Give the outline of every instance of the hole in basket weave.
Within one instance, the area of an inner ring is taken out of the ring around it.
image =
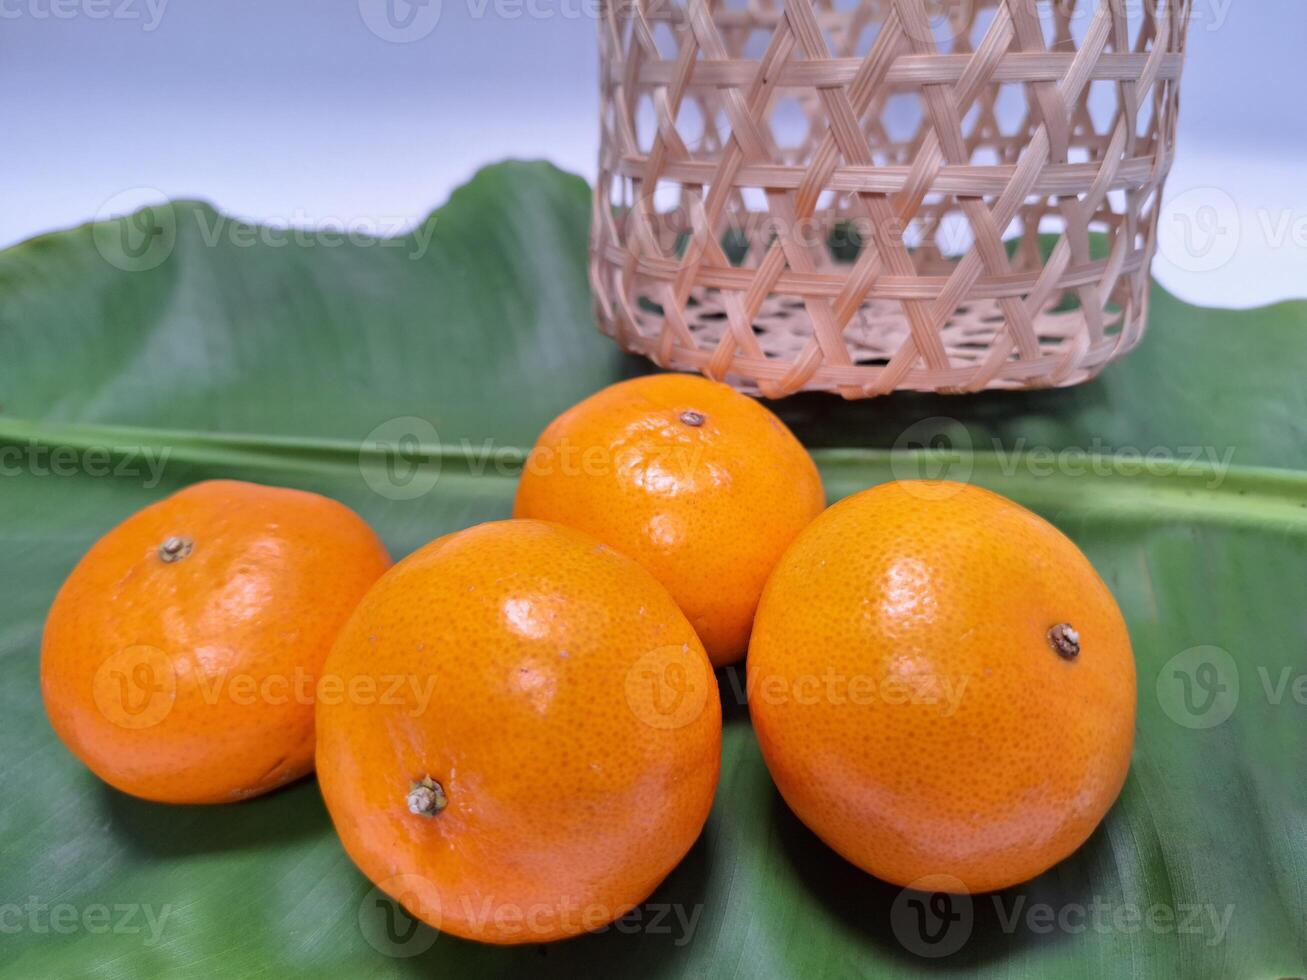
[[[740,229],[730,229],[722,236],[721,245],[722,249],[731,265],[737,267],[743,264],[750,247],[748,239],[744,231]]]
[[[837,223],[831,230],[827,238],[827,247],[832,257],[836,262],[847,263],[852,263],[856,261],[864,246],[864,241],[855,223],[849,220],[844,220]]]

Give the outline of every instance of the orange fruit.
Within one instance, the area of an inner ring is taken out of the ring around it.
[[[383,544],[361,518],[342,504],[312,493],[233,481],[212,481],[192,485],[135,513],[98,540],[78,563],[58,593],[46,621],[41,654],[41,686],[48,718],[65,745],[100,778],[126,793],[165,803],[206,803],[233,801],[263,793],[307,774],[313,767],[313,696],[318,673],[337,632],[367,589],[391,564]]]
[[[361,870],[414,916],[457,936],[498,944],[550,941],[599,928],[641,903],[689,850],[709,814],[720,765],[721,716],[715,680],[698,638],[665,589],[633,561],[576,530],[537,521],[504,521],[477,526],[436,540],[401,561],[370,591],[339,635],[327,667],[349,689],[377,695],[319,698],[317,764],[320,787],[345,849]]]
[[[725,385],[696,376],[665,374],[646,376],[610,386],[563,413],[546,428],[529,457],[518,487],[513,516],[549,520],[579,528],[638,561],[668,588],[697,631],[715,667],[743,658],[758,600],[770,570],[791,541],[825,506],[821,479],[809,454],[779,419],[761,404]]]
[[[751,717],[767,764],[786,803],[811,830],[853,864],[887,881],[934,891],[979,892],[1002,888],[1036,876],[1079,848],[1102,819],[1123,787],[1132,751],[1136,697],[1135,669],[1127,629],[1113,597],[1084,555],[1057,529],[1029,511],[986,490],[960,484],[907,481],[878,486],[836,503],[803,532],[779,562],[762,597],[749,654],[748,687]]]

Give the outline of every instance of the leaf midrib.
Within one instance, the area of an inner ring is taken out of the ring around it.
[[[1099,513],[1121,523],[1193,522],[1232,526],[1255,526],[1307,537],[1307,473],[1294,470],[1241,466],[1216,467],[1206,462],[1169,459],[1143,464],[1138,457],[1109,454],[1076,456],[1076,472],[1047,472],[1047,457],[1036,463],[1028,453],[978,451],[961,458],[970,465],[969,479],[1044,512]],[[166,451],[167,461],[208,467],[328,475],[381,473],[387,461],[384,451],[347,440],[312,437],[221,433],[96,424],[52,423],[0,418],[0,443],[105,451],[112,460],[147,451],[155,458]],[[880,473],[887,479],[915,475],[929,453],[878,449],[813,449],[831,497],[840,497],[867,486],[868,472]],[[440,480],[508,482],[516,478],[495,465],[490,454],[518,461],[525,459],[526,448],[504,444],[488,446],[422,444],[415,451],[440,463]]]

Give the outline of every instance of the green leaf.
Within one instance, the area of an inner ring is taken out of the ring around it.
[[[723,778],[703,839],[642,910],[643,920],[551,947],[487,948],[420,930],[386,940],[383,905],[341,851],[312,779],[253,802],[221,807],[165,807],[105,788],[56,741],[43,715],[37,683],[40,627],[56,588],[89,544],[124,515],[192,481],[221,475],[316,489],[356,507],[400,556],[442,532],[508,514],[522,454],[552,415],[610,381],[648,369],[594,331],[585,273],[588,189],[546,165],[511,163],[484,170],[413,234],[394,241],[266,234],[187,201],[111,223],[45,236],[0,253],[0,850],[0,969],[12,976],[440,975],[903,976],[962,971],[988,976],[1283,976],[1307,972],[1307,790],[1303,789],[1307,622],[1307,303],[1236,313],[1191,308],[1155,288],[1150,332],[1142,348],[1091,384],[1064,391],[949,397],[906,395],[855,404],[813,394],[777,407],[816,452],[832,498],[893,478],[931,473],[969,479],[1009,495],[1051,518],[1083,547],[1120,599],[1137,649],[1141,698],[1134,766],[1119,804],[1080,852],[1031,884],[975,899],[937,946],[921,945],[911,896],[851,868],[818,842],[779,802],[749,728],[739,669],[719,673],[726,712]],[[399,459],[386,448],[402,429],[418,439]]]

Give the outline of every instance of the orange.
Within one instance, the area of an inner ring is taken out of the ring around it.
[[[694,376],[668,374],[642,377],[608,387],[563,413],[544,430],[529,458],[517,491],[514,516],[555,521],[582,529],[641,563],[667,587],[698,632],[714,666],[724,666],[744,656],[757,603],[770,570],[791,541],[825,506],[822,482],[810,455],[778,418],[759,403],[725,385]]]
[[[776,567],[760,604],[747,664],[750,713],[765,759],[784,800],[808,827],[853,864],[892,883],[935,891],[978,892],[1002,888],[1036,876],[1077,849],[1100,822],[1123,787],[1132,751],[1136,697],[1135,669],[1127,630],[1114,599],[1085,556],[1060,531],[1029,511],[988,491],[959,484],[910,481],[881,485],[836,503],[801,534]]]
[[[370,528],[349,508],[313,493],[231,481],[195,483],[127,518],[92,546],[61,587],[46,621],[41,654],[41,684],[48,718],[65,745],[104,781],[129,794],[166,803],[231,802],[266,792],[311,772],[313,756],[313,699],[317,675],[338,630],[368,588],[391,564],[383,545]]]
[[[538,521],[504,521],[477,526],[433,541],[396,565],[368,594],[341,633],[328,660],[328,671],[342,679],[344,695],[319,699],[317,767],[322,792],[346,851],[362,871],[416,917],[457,936],[499,944],[549,941],[600,928],[642,902],[690,849],[709,813],[720,767],[721,716],[715,679],[697,636],[664,588],[634,562],[578,531]]]

